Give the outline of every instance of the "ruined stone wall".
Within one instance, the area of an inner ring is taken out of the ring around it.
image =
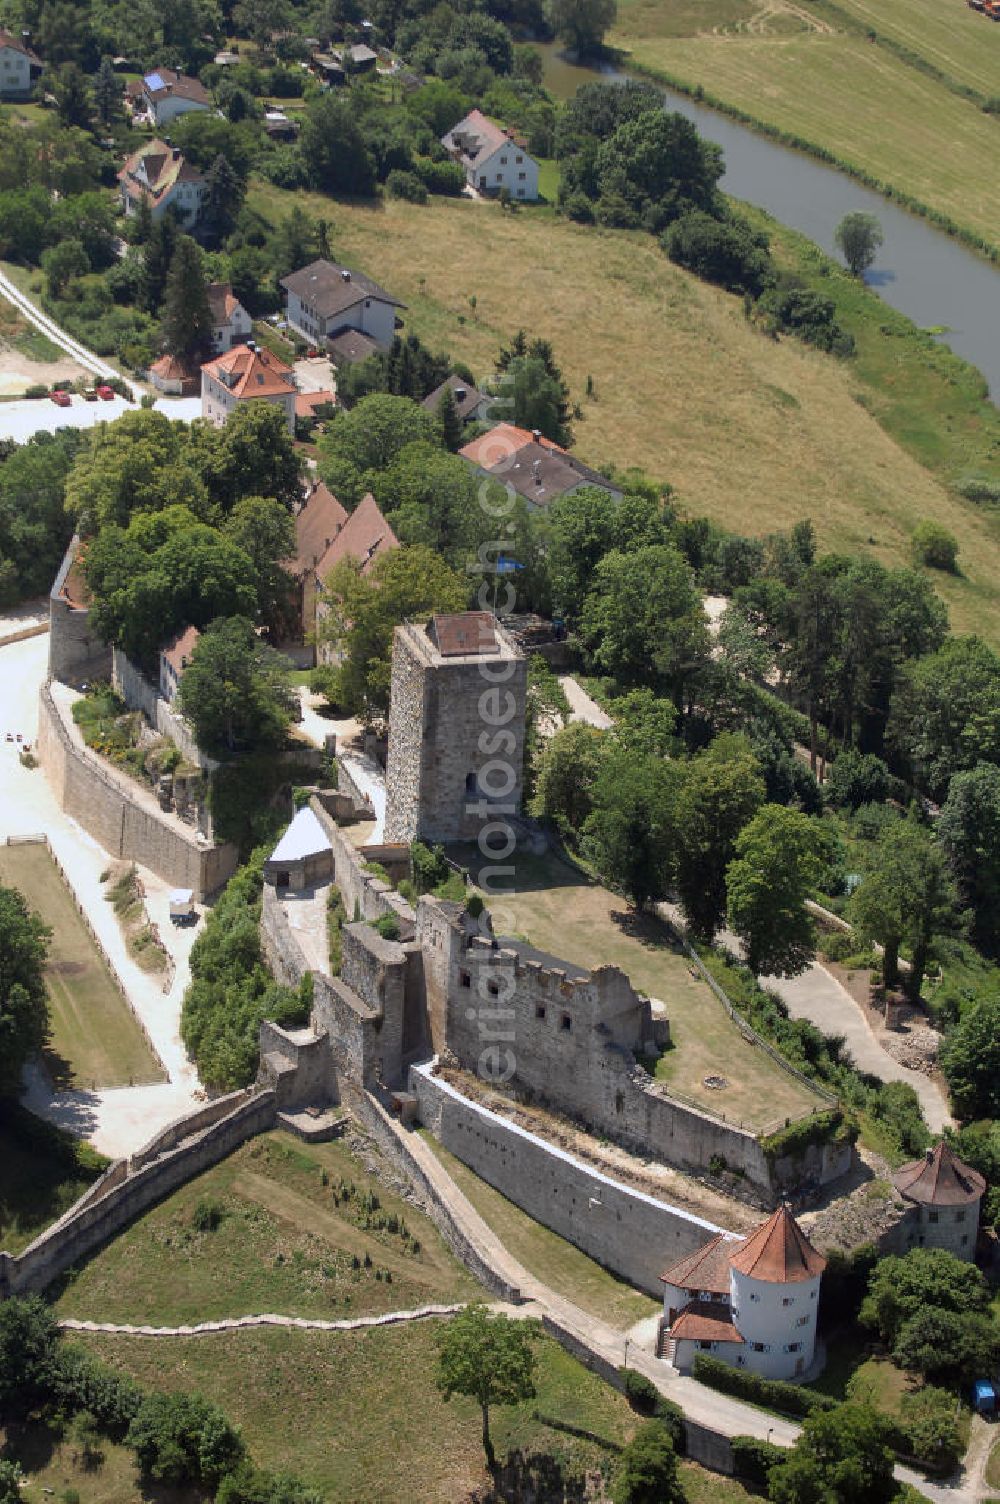
[[[88,609],[75,608],[63,597],[62,592],[80,541],[75,535],[64,556],[50,593],[49,602],[50,627],[49,648],[49,676],[76,685],[88,680],[110,677],[112,660],[111,649],[97,634]]]
[[[448,1150],[520,1208],[609,1269],[658,1298],[663,1295],[659,1275],[671,1263],[704,1245],[721,1229],[685,1211],[617,1182],[575,1157],[465,1097],[424,1064],[410,1068],[410,1085],[419,1102],[420,1120]]]
[[[393,638],[391,674],[391,691],[386,778],[386,832],[389,840],[410,843],[418,837],[420,824],[420,809],[422,741],[426,733],[425,670],[406,642],[402,633],[397,630]]]
[[[144,1153],[137,1154],[132,1164],[118,1163],[102,1179],[99,1195],[94,1186],[59,1220],[18,1256],[0,1252],[0,1297],[44,1290],[57,1276],[102,1245],[130,1221],[180,1185],[224,1158],[250,1137],[274,1126],[276,1101],[272,1091],[257,1091],[252,1094],[240,1093],[229,1099],[230,1110],[216,1121],[204,1126],[204,1109],[195,1110],[185,1132],[185,1119],[170,1127],[180,1141],[151,1160]]]
[[[385,881],[365,869],[367,862],[379,861],[390,873],[398,869],[403,860],[397,846],[356,847],[316,796],[309,802],[331,844],[334,861],[334,881],[340,892],[347,917],[350,922],[355,915],[370,922],[392,912],[403,925],[415,924],[416,915],[411,905]]]
[[[159,690],[119,649],[115,648],[112,655],[112,683],[130,709],[141,711],[153,729],[173,743],[189,763],[208,772],[214,771],[220,764],[200,751],[191,727],[173,710]]]
[[[47,684],[40,690],[38,752],[47,777],[62,808],[82,825],[112,856],[143,864],[173,886],[192,888],[199,899],[219,889],[238,867],[238,849],[231,844],[210,845],[198,840],[195,833],[162,816],[151,804],[142,803],[128,786],[128,779],[103,764],[97,755],[74,741]]]

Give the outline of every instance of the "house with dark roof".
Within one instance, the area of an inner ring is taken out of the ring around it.
[[[457,413],[463,422],[477,421],[492,399],[481,393],[471,384],[452,373],[422,401],[422,406],[429,411],[436,413],[446,389],[451,391]]]
[[[814,1361],[820,1281],[827,1262],[809,1241],[784,1202],[744,1240],[721,1232],[698,1249],[671,1264],[663,1273],[664,1306],[658,1351],[683,1372],[689,1371],[700,1352],[768,1378],[791,1379],[805,1375]]]
[[[282,279],[281,284],[287,294],[286,315],[289,324],[314,345],[325,345],[328,340],[352,329],[367,336],[379,347],[388,348],[394,336],[397,310],[405,306],[366,276],[341,265],[320,259]]]
[[[43,70],[42,62],[28,45],[24,35],[20,36],[0,27],[0,100],[23,100],[29,97],[34,83]]]
[[[143,199],[147,202],[153,219],[158,221],[169,208],[174,211],[180,224],[186,228],[193,226],[200,216],[205,190],[205,182],[201,174],[186,161],[179,149],[171,147],[158,138],[146,143],[128,158],[118,174],[119,190],[124,213],[128,216],[134,215]]]
[[[921,1158],[903,1165],[893,1176],[893,1184],[903,1199],[909,1214],[905,1221],[905,1247],[943,1248],[964,1260],[972,1260],[975,1253],[981,1201],[986,1189],[986,1181],[981,1174],[959,1158],[945,1141],[941,1140]]]
[[[593,487],[606,491],[611,499],[620,499],[622,493],[619,487],[536,430],[530,431],[509,423],[500,423],[459,450],[459,454],[477,471],[504,484],[508,484],[534,508],[543,510],[558,498],[584,487]]]
[[[212,105],[211,95],[197,78],[181,74],[171,68],[161,67],[151,71],[142,78],[129,84],[126,89],[126,102],[131,108],[134,122],[145,118],[157,128],[162,128],[185,112],[209,110]]]
[[[218,427],[224,426],[232,412],[245,402],[262,401],[282,408],[290,432],[294,433],[297,389],[291,369],[270,351],[258,348],[252,341],[237,346],[203,364],[201,371],[201,392],[202,416]]]
[[[486,117],[479,109],[474,109],[441,138],[441,143],[455,161],[463,167],[469,186],[478,193],[495,196],[505,188],[513,199],[532,201],[538,199],[539,165],[529,154],[523,140]]]

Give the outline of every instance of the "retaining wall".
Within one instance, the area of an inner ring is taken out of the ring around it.
[[[274,1092],[258,1090],[251,1094],[238,1093],[169,1126],[159,1138],[176,1136],[177,1143],[146,1163],[150,1145],[131,1160],[117,1162],[68,1212],[18,1256],[0,1252],[0,1297],[41,1291],[70,1266],[91,1253],[143,1211],[195,1175],[217,1163],[249,1138],[273,1126],[277,1115]],[[225,1105],[225,1113],[205,1126],[205,1113]]]
[[[137,668],[120,649],[114,647],[112,657],[112,683],[130,709],[140,711],[155,730],[174,744],[188,762],[208,772],[214,771],[220,764],[200,751],[191,728],[171,707],[155,685]]]
[[[410,1067],[410,1089],[418,1099],[420,1120],[449,1151],[516,1205],[610,1270],[661,1299],[660,1274],[667,1265],[702,1246],[723,1229],[707,1221],[614,1180],[584,1162],[465,1097],[425,1065]]]
[[[161,815],[155,806],[143,803],[94,753],[75,742],[47,683],[40,689],[38,752],[53,790],[62,808],[113,856],[145,865],[173,886],[192,888],[200,900],[223,885],[238,867],[238,850],[233,844],[207,845],[197,840],[196,833]]]

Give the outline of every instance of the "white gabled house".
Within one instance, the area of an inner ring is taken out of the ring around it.
[[[538,199],[539,165],[529,154],[523,142],[475,109],[466,116],[440,140],[449,153],[464,169],[469,186],[480,193],[495,197],[506,187],[512,199],[531,201]]]
[[[127,86],[126,98],[132,110],[134,120],[147,119],[156,128],[161,128],[182,114],[210,109],[212,105],[211,95],[197,78],[181,74],[171,68],[161,67]]]
[[[173,209],[181,226],[187,228],[193,226],[200,216],[205,194],[205,181],[201,174],[186,161],[179,149],[171,147],[161,140],[153,139],[130,156],[118,174],[118,180],[123,211],[128,217],[137,212],[140,201],[144,199],[148,202],[153,220],[159,220],[168,209]]]
[[[807,1238],[784,1203],[748,1237],[740,1241],[721,1233],[700,1249],[671,1265],[661,1277],[664,1287],[664,1308],[661,1323],[661,1352],[682,1372],[689,1372],[699,1352],[767,1378],[794,1379],[805,1375],[814,1361],[820,1284],[826,1261]]]
[[[0,100],[20,100],[29,98],[34,82],[42,71],[44,65],[22,38],[0,27]]]
[[[321,258],[280,280],[287,296],[286,313],[288,323],[315,346],[324,347],[329,339],[348,331],[357,331],[382,348],[390,347],[395,332],[396,310],[405,306],[366,276]]]
[[[207,288],[207,296],[212,318],[213,353],[224,353],[236,345],[244,342],[253,334],[253,322],[248,312],[234,295],[231,285],[227,283],[210,283]]]

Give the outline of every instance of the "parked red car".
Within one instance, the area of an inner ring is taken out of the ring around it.
[[[71,406],[71,398],[69,392],[57,389],[53,389],[49,394],[51,400],[57,405],[63,408],[67,408]]]
[[[97,393],[101,400],[108,401],[114,400],[116,394],[112,388],[106,384],[97,387]]]

